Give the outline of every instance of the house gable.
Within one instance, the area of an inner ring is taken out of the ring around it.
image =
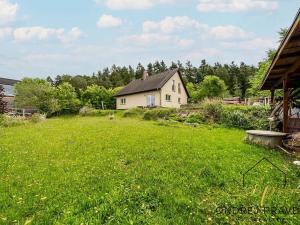
[[[187,102],[189,95],[184,84],[180,73],[178,72],[177,72],[167,81],[161,89],[160,91],[161,95],[161,106],[164,107],[173,107],[178,108],[182,105],[187,104]]]

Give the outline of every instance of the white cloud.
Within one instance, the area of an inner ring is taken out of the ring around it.
[[[143,24],[143,31],[146,32],[156,32],[169,33],[176,32],[184,30],[193,30],[206,29],[208,26],[205,24],[203,24],[198,21],[186,16],[178,16],[176,17],[166,17],[166,18],[162,20],[157,22],[151,21],[145,21]]]
[[[210,35],[218,39],[244,39],[253,36],[253,34],[249,33],[238,27],[230,25],[226,26],[220,26],[212,27],[210,30]]]
[[[155,6],[156,5],[161,4],[172,3],[175,1],[173,0],[107,0],[106,2],[106,6],[111,9],[116,10],[142,10],[151,8]]]
[[[37,26],[33,27],[24,27],[16,28],[13,33],[14,39],[18,41],[27,41],[35,39],[40,40],[44,40],[48,39],[52,37],[58,37],[64,34],[64,29],[58,29],[48,28]]]
[[[73,27],[70,31],[65,34],[58,36],[59,39],[64,43],[69,43],[75,41],[79,39],[83,36],[84,36],[83,32],[77,27]]]
[[[15,20],[17,12],[19,6],[16,3],[14,4],[7,0],[0,0],[0,24],[3,23],[10,22],[14,20]]]
[[[113,15],[109,15],[103,14],[105,15],[102,15],[99,19],[97,23],[97,26],[100,28],[104,28],[117,27],[122,25],[123,21],[121,19],[111,16]]]
[[[178,16],[176,17],[167,17],[159,21],[145,21],[143,24],[143,32],[140,34],[125,36],[118,39],[122,42],[121,43],[134,46],[140,46],[147,47],[145,46],[174,47],[178,47],[182,49],[186,49],[192,46],[195,42],[197,37],[201,42],[206,41],[237,41],[248,40],[255,37],[255,35],[249,32],[244,31],[243,29],[232,25],[224,26],[209,27],[208,25],[187,16]]]
[[[76,40],[83,36],[83,34],[81,30],[77,27],[73,27],[70,31],[66,32],[63,28],[54,29],[56,28],[48,28],[39,26],[35,26],[33,27],[21,27],[13,29],[14,28],[0,28],[0,38],[9,37],[10,37],[19,42],[22,42],[35,40],[39,40],[41,41],[51,39],[55,39],[59,40],[64,43],[68,43]]]
[[[8,27],[4,27],[6,28],[0,28],[0,39],[7,37],[9,37],[12,33],[13,29]]]
[[[185,16],[179,16],[175,17],[167,17],[159,21],[145,21],[143,24],[143,33],[146,34],[156,33],[165,34],[177,34],[181,36],[186,34],[193,33],[198,36],[205,38],[210,38],[231,40],[242,39],[248,39],[254,36],[254,34],[245,31],[241,28],[236,26],[231,25],[223,26],[210,27],[206,24],[202,23],[199,21],[189,17]]]
[[[139,1],[133,0],[108,0],[107,3],[108,8],[116,10],[120,10],[129,9],[134,10],[143,9],[147,9],[153,7],[153,1],[149,0],[137,0]]]
[[[275,0],[200,0],[196,8],[200,11],[207,12],[211,11],[224,12],[230,12],[247,11],[256,10],[273,11],[277,9],[278,7],[278,2]]]
[[[122,37],[119,40],[123,46],[125,43],[126,45],[130,44],[132,46],[148,47],[151,46],[159,47],[176,48],[186,49],[190,47],[195,43],[192,39],[187,39],[181,38],[177,36],[159,33],[142,33],[144,34],[137,35],[133,35]]]

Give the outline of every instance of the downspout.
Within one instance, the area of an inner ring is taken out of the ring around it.
[[[160,99],[159,97],[160,104],[159,102],[160,105],[158,106],[162,107],[161,93],[161,89],[159,89],[159,93]]]

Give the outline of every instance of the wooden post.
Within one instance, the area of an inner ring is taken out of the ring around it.
[[[289,108],[289,97],[288,80],[288,76],[286,76],[283,80],[283,89],[284,93],[283,100],[283,131],[284,133],[288,133],[288,124],[289,120],[288,116]]]
[[[273,89],[272,88],[271,93],[270,102],[271,108],[274,108],[275,101],[274,97],[275,99],[275,90]]]

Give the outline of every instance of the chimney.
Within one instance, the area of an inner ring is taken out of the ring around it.
[[[144,70],[142,80],[146,80],[147,79],[149,75],[147,70]]]

